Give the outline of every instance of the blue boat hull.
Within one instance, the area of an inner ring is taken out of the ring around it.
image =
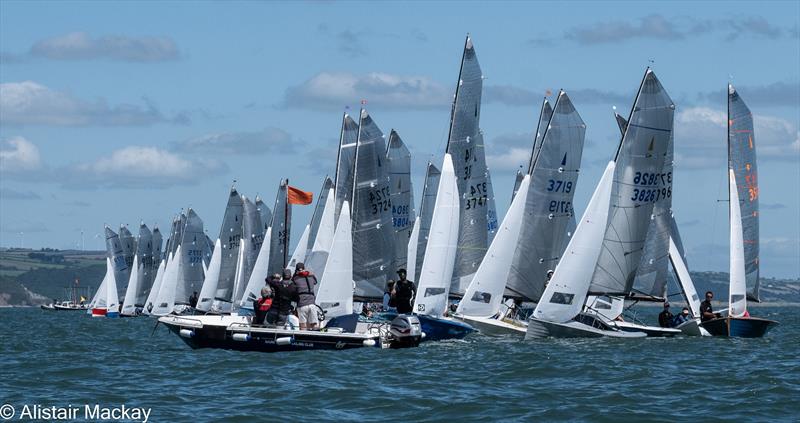
[[[421,325],[422,330],[425,334],[424,341],[434,341],[450,339],[461,339],[476,330],[472,326],[466,323],[446,318],[438,318],[422,315],[417,315]]]
[[[701,323],[701,326],[707,330],[712,336],[720,336],[754,338],[762,337],[772,328],[777,325],[777,322],[765,319],[749,317],[745,318],[727,317],[722,317],[709,320]]]

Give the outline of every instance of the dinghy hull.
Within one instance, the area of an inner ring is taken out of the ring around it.
[[[536,339],[552,337],[555,338],[584,338],[607,337],[630,338],[643,338],[647,336],[642,332],[628,332],[609,328],[603,329],[575,321],[563,323],[557,323],[531,318],[528,323],[528,328],[525,339]]]
[[[473,327],[466,323],[447,318],[439,318],[423,315],[416,315],[420,322],[425,341],[435,341],[451,339],[461,339],[476,330]]]
[[[453,317],[470,325],[482,334],[490,336],[512,336],[520,338],[524,338],[528,328],[521,322],[517,324],[513,324],[502,320],[490,318],[469,316],[457,315]]]
[[[652,326],[642,325],[630,322],[618,321],[620,322],[613,322],[616,327],[623,331],[630,332],[640,332],[644,333],[649,337],[671,337],[682,333],[681,329],[665,328]]]
[[[676,329],[679,329],[684,335],[691,336],[710,336],[710,333],[700,325],[699,319],[692,319],[694,320],[689,320],[677,326]]]
[[[702,323],[701,326],[707,330],[713,336],[724,336],[733,337],[756,338],[762,337],[771,329],[779,323],[765,319],[749,317],[744,318],[730,317],[723,317],[709,320]]]

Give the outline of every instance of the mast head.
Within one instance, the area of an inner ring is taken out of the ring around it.
[[[728,85],[728,93],[729,95],[733,95],[736,91],[734,87],[730,82]]]

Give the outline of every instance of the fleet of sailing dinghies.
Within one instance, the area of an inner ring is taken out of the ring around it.
[[[480,121],[483,76],[471,37],[466,36],[441,168],[427,162],[419,206],[415,208],[410,151],[395,128],[386,137],[364,107],[355,119],[346,112],[342,116],[334,177],[324,177],[310,218],[290,254],[292,204],[312,204],[312,195],[289,186],[288,178],[280,181],[272,209],[257,195],[254,202],[231,186],[217,239],[208,238],[203,221],[191,207],[174,216],[165,245],[160,230],[141,223],[137,238],[123,224],[117,233],[106,225],[106,274],[87,308],[93,317],[153,315],[195,349],[204,347],[265,351],[417,346],[421,340],[460,338],[477,329],[484,334],[531,338],[606,336],[624,338],[677,335],[762,337],[777,322],[750,317],[746,302],[759,300],[758,182],[752,114],[732,85],[728,90],[728,169],[730,220],[730,271],[729,308],[716,316],[702,313],[699,295],[691,279],[681,237],[672,211],[675,105],[651,68],[646,70],[627,118],[614,113],[621,138],[579,220],[573,204],[583,157],[586,125],[568,95],[563,89],[553,99],[543,98],[525,166],[516,173],[510,205],[503,219],[498,218]],[[267,277],[302,263],[317,276],[316,299],[322,321],[320,330],[252,325],[253,308]],[[629,318],[626,310],[641,301],[666,302],[668,282],[672,277],[688,307],[690,317],[674,328],[655,327]],[[418,286],[410,315],[398,315],[388,309],[371,319],[359,317],[356,302],[382,302],[387,284],[401,267]]]
[[[728,315],[704,321],[701,326],[713,335],[737,337],[761,337],[777,324],[775,321],[751,317],[747,307],[747,300],[759,301],[759,209],[758,204],[759,192],[755,145],[752,114],[733,86],[728,85],[728,166],[730,237],[730,274],[728,305]]]

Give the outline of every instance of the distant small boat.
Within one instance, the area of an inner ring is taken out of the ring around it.
[[[107,317],[112,318],[119,317],[119,313],[120,305],[118,299],[117,286],[115,274],[110,258],[106,258],[107,269],[105,277],[99,288],[91,306],[91,313],[92,317]]]
[[[729,193],[730,243],[730,270],[728,315],[704,321],[701,326],[714,336],[747,337],[763,337],[777,322],[767,319],[751,317],[747,309],[747,299],[759,301],[759,210],[758,203],[759,193],[752,114],[732,85],[728,85],[728,171]]]

